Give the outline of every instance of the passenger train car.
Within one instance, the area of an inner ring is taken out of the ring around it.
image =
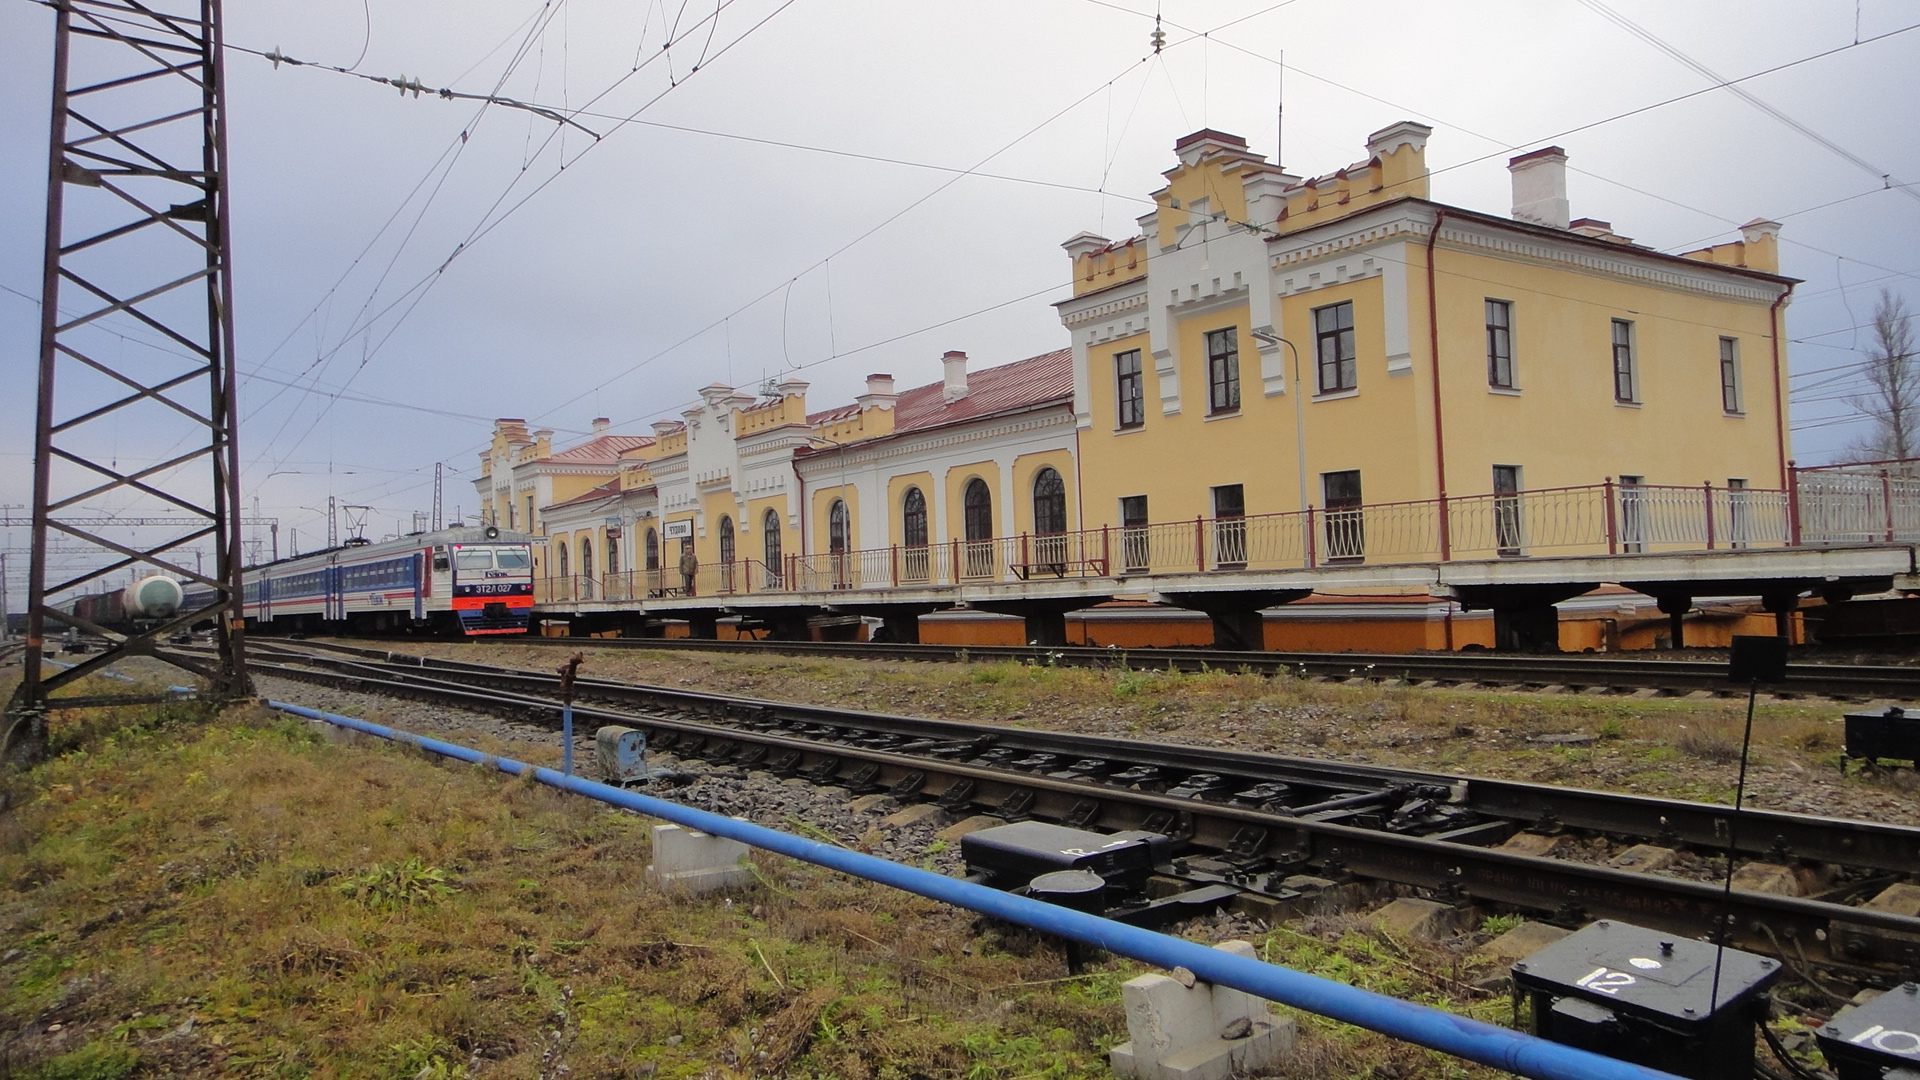
[[[342,627],[369,632],[417,631],[456,632],[470,636],[526,633],[533,604],[532,546],[536,538],[487,526],[443,530],[374,543],[349,544],[245,570],[243,578],[245,616],[249,626],[274,630],[312,632]]]

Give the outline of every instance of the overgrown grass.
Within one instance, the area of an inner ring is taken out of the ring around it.
[[[0,861],[0,1053],[10,1076],[39,1080],[110,1080],[158,1075],[304,1077],[656,1077],[961,1078],[1106,1076],[1105,1052],[1125,1037],[1119,985],[1143,969],[1113,957],[1095,958],[1087,975],[1066,979],[1057,946],[1036,935],[778,857],[756,855],[760,884],[723,899],[687,900],[642,886],[650,822],[527,782],[370,740],[333,742],[306,724],[247,706],[210,718],[181,708],[102,721],[60,714],[61,756],[11,781],[14,799]],[[1270,958],[1378,990],[1487,1011],[1452,951],[1391,940],[1357,920],[1322,931],[1276,930],[1256,942]],[[1351,1029],[1303,1018],[1301,1054],[1286,1075],[1362,1078],[1417,1064],[1421,1075],[1491,1075]],[[482,750],[538,759],[532,747],[482,743]],[[1084,677],[1009,672],[1021,679]]]

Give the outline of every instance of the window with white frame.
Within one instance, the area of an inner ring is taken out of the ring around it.
[[[1611,325],[1611,343],[1614,390],[1616,403],[1627,404],[1636,404],[1640,402],[1634,339],[1634,324],[1627,320],[1613,319]]]
[[[1117,427],[1130,428],[1143,426],[1145,417],[1141,350],[1135,349],[1115,355],[1117,407]]]
[[[1729,414],[1743,414],[1740,371],[1737,339],[1722,336],[1719,340],[1719,364],[1723,411]]]
[[[1350,301],[1314,309],[1318,386],[1318,392],[1324,394],[1357,389],[1357,360],[1355,340],[1353,306]]]
[[[1510,390],[1516,388],[1512,342],[1512,302],[1487,298],[1485,302],[1485,315],[1487,339],[1488,381],[1490,388]]]

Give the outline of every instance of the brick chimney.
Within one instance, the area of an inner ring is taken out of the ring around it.
[[[947,351],[942,358],[944,377],[943,400],[950,403],[965,397],[969,393],[966,368],[968,355],[962,351]]]
[[[607,434],[611,422],[609,417],[600,417],[592,420],[591,424],[592,436],[597,437]]]
[[[1509,163],[1512,185],[1512,217],[1517,220],[1564,230],[1569,228],[1571,214],[1566,185],[1567,155],[1563,149],[1553,146],[1512,158]]]

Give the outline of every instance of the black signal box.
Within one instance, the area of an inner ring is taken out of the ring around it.
[[[961,837],[962,858],[970,870],[986,873],[997,888],[1023,887],[1039,875],[1062,870],[1092,871],[1121,892],[1141,892],[1156,866],[1170,860],[1171,843],[1165,835],[1146,832],[1126,832],[1103,834],[1040,822],[1028,821],[979,830]]]
[[[1514,988],[1531,999],[1534,1034],[1557,1042],[1697,1080],[1752,1080],[1756,1023],[1765,1013],[1767,988],[1782,974],[1775,960],[1732,949],[1724,949],[1715,993],[1715,945],[1610,920],[1598,921],[1513,965]]]
[[[1894,706],[1881,711],[1845,713],[1845,757],[1870,761],[1893,759],[1920,763],[1920,708]]]
[[[1893,1080],[1903,1072],[1913,1078],[1920,1078],[1920,984],[1907,982],[1858,1007],[1845,1011],[1814,1032],[1821,1052],[1840,1080]]]

